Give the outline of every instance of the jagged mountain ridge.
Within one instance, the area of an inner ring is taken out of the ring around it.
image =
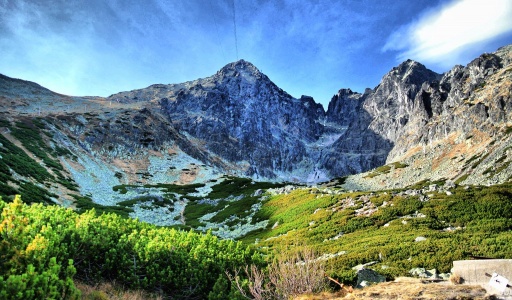
[[[70,97],[54,93],[34,84],[2,76],[1,96],[3,118],[13,121],[22,116],[44,118],[56,137],[55,142],[67,146],[82,159],[78,166],[61,158],[63,164],[80,186],[93,185],[81,169],[99,168],[105,178],[120,173],[119,178],[103,180],[104,184],[173,182],[184,183],[199,182],[226,173],[263,179],[314,182],[367,171],[384,164],[396,161],[406,161],[411,167],[399,170],[404,176],[386,174],[363,180],[361,176],[347,182],[353,188],[385,188],[412,183],[427,178],[441,178],[455,179],[467,174],[467,182],[502,182],[506,177],[488,180],[481,174],[488,169],[468,168],[466,162],[475,156],[494,149],[487,146],[494,141],[498,145],[506,145],[510,142],[504,134],[510,120],[510,78],[511,46],[506,46],[492,54],[484,54],[466,66],[457,66],[445,74],[436,74],[417,62],[408,60],[391,70],[374,89],[368,89],[362,94],[343,88],[332,98],[327,111],[310,97],[294,98],[278,87],[252,64],[243,60],[229,64],[210,77],[179,84],[156,84],[144,89],[118,93],[106,98],[96,97]],[[448,163],[432,159],[457,148],[460,154],[450,156]],[[490,155],[487,159],[503,157],[504,146],[495,150],[503,154]],[[81,191],[91,194],[101,187]],[[429,166],[419,171],[419,165]],[[499,162],[509,162],[507,157]],[[508,166],[499,171],[508,171]]]
[[[309,157],[307,144],[316,141],[322,133],[322,126],[317,122],[324,114],[323,108],[308,97],[295,99],[280,89],[252,65],[244,61],[240,61],[222,68],[216,75],[205,80],[191,89],[178,94],[174,99],[163,98],[159,103],[162,109],[179,129],[205,142],[208,149],[228,160],[244,166],[247,175],[254,175],[265,178],[275,178],[277,174],[292,172],[295,167]]]
[[[175,128],[195,139],[210,152],[233,164],[234,168],[245,175],[263,179],[280,179],[306,181],[314,169],[311,159],[313,150],[310,144],[314,144],[324,132],[324,126],[320,123],[325,115],[324,108],[310,97],[304,96],[299,99],[294,98],[275,85],[270,79],[249,62],[242,60],[227,65],[211,77],[177,85],[154,85],[145,89],[119,93],[108,97],[113,100],[126,103],[139,102],[151,103],[167,116]]]
[[[331,100],[327,114],[327,119],[347,126],[347,130],[335,143],[331,153],[324,157],[324,165],[336,164],[338,169],[345,169],[345,174],[353,174],[363,172],[385,163],[388,159],[389,152],[395,148],[397,139],[403,135],[402,129],[418,115],[414,110],[416,104],[415,97],[420,91],[424,82],[433,82],[441,78],[441,75],[429,70],[418,62],[407,60],[385,75],[378,86],[372,90],[367,89],[364,94],[355,93],[348,89],[342,89]],[[359,158],[351,166],[338,161],[336,156],[343,152],[359,154]]]
[[[386,163],[397,162],[405,163],[411,166],[395,172],[393,176],[389,174],[369,179],[361,180],[361,175],[353,187],[364,188],[391,188],[395,186],[405,186],[424,179],[439,179],[478,184],[496,184],[510,179],[512,172],[509,167],[510,163],[508,150],[511,143],[509,126],[511,121],[511,61],[512,55],[511,46],[506,46],[491,54],[484,54],[470,62],[466,67],[456,66],[448,72],[431,80],[419,81],[414,85],[420,89],[410,89],[405,85],[406,90],[398,95],[384,114],[376,107],[384,102],[385,97],[375,97],[360,98],[370,115],[371,122],[369,126],[380,136],[387,136],[393,144],[387,156]],[[389,114],[397,103],[403,103],[398,107],[405,113]],[[399,86],[408,79],[398,76],[394,86]],[[387,114],[392,121],[401,116],[401,122],[386,121],[382,116]],[[380,89],[392,71],[383,80],[376,90]]]

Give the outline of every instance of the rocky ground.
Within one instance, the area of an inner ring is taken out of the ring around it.
[[[357,289],[350,291],[346,290],[336,293],[325,293],[317,295],[306,295],[295,298],[295,300],[313,300],[328,299],[332,300],[347,299],[358,299],[403,300],[489,300],[497,298],[491,294],[488,294],[486,290],[479,286],[459,285],[455,285],[448,282],[443,282],[439,283],[413,278],[399,278],[392,282],[387,282],[374,285],[361,289]]]

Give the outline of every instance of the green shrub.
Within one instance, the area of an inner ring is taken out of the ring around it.
[[[10,127],[11,125],[9,121],[2,119],[0,119],[0,127]]]
[[[26,154],[23,150],[12,143],[0,134],[0,155],[1,156],[0,163],[0,171],[4,174],[11,177],[9,170],[9,168],[21,176],[34,178],[37,182],[43,183],[48,180],[54,179],[52,175],[47,170]]]
[[[205,299],[213,290],[216,283],[226,270],[234,270],[248,264],[262,265],[261,257],[240,243],[229,240],[220,240],[209,233],[204,235],[159,227],[130,219],[126,219],[114,214],[105,214],[99,215],[93,210],[78,215],[71,210],[54,206],[24,205],[17,196],[13,203],[0,202],[0,237],[0,299],[38,299],[42,298],[61,299],[75,298],[78,294],[73,282],[73,277],[91,285],[97,282],[112,281],[132,289],[143,289],[149,291],[157,291],[169,298],[190,298]],[[228,294],[232,292],[218,283],[214,292],[221,294]]]
[[[374,261],[378,262],[373,268],[390,279],[400,276],[407,276],[410,269],[414,267],[436,268],[439,272],[449,272],[453,260],[466,259],[473,255],[500,258],[512,258],[512,253],[507,247],[507,243],[512,243],[512,221],[511,210],[512,183],[498,186],[461,188],[452,189],[452,195],[437,193],[426,202],[421,202],[417,196],[397,196],[381,193],[372,196],[368,191],[349,194],[319,196],[304,189],[294,191],[288,195],[275,196],[264,203],[259,215],[270,220],[270,227],[278,220],[278,226],[273,229],[269,228],[255,232],[243,239],[246,243],[253,243],[258,238],[258,247],[280,252],[284,246],[294,248],[298,241],[311,247],[320,253],[332,254],[344,252],[327,260],[328,275],[348,284],[355,279],[355,272],[351,268],[357,265]],[[360,195],[365,195],[378,209],[367,216],[357,216],[355,210],[362,208]],[[417,184],[418,189],[430,185],[432,181],[424,181]],[[423,213],[425,217],[400,218],[415,213]],[[353,201],[355,206],[342,209],[341,204]],[[448,226],[462,227],[453,231],[444,231]],[[427,237],[427,241],[415,242],[417,236]],[[437,184],[442,184],[444,180],[440,180]],[[381,206],[385,200],[387,205]]]
[[[461,176],[454,182],[457,185],[461,183],[466,180],[469,176],[471,174],[465,174]]]
[[[396,163],[393,163],[393,166],[396,168],[394,169],[399,169],[408,167],[409,165],[405,163],[398,162],[394,162]]]

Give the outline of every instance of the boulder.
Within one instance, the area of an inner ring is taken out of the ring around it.
[[[357,273],[357,283],[356,287],[360,288],[376,283],[385,282],[386,278],[375,271],[370,269],[362,268]]]
[[[432,276],[433,274],[428,271],[424,268],[414,268],[409,271],[409,273],[413,276],[414,276],[422,278],[428,278]]]

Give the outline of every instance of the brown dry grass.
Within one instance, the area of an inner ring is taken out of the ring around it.
[[[325,275],[325,265],[323,261],[317,259],[318,255],[311,249],[306,247],[291,255],[283,255],[271,263],[266,271],[260,269],[253,265],[244,269],[245,273],[249,280],[249,294],[245,291],[239,279],[238,272],[235,275],[227,274],[230,280],[247,299],[291,299],[297,295],[318,293],[326,290],[328,281]]]
[[[298,297],[294,298],[294,300],[321,300],[326,299],[330,300],[349,299],[344,297],[346,297],[346,293],[342,292],[334,293],[325,293],[327,292],[319,294],[313,295],[309,294],[305,295],[302,295]]]
[[[295,298],[295,300],[312,300],[327,299],[331,300],[348,299],[361,299],[400,300],[455,300],[461,299],[468,300],[486,300],[497,299],[493,296],[487,295],[486,290],[479,286],[459,285],[454,285],[445,282],[441,283],[432,283],[413,278],[399,278],[393,282],[387,282],[378,284],[362,289],[354,290],[354,292],[344,295],[344,293],[328,293],[313,295],[305,295]]]
[[[101,283],[94,286],[88,285],[84,283],[80,282],[75,282],[75,286],[80,290],[82,294],[81,299],[88,300],[145,300],[149,299],[160,300],[164,298],[155,294],[151,294],[145,291],[138,290],[134,291],[126,290],[119,286],[114,283]]]
[[[461,278],[458,274],[452,274],[449,279],[451,283],[456,285],[464,283],[463,282],[462,276]]]

